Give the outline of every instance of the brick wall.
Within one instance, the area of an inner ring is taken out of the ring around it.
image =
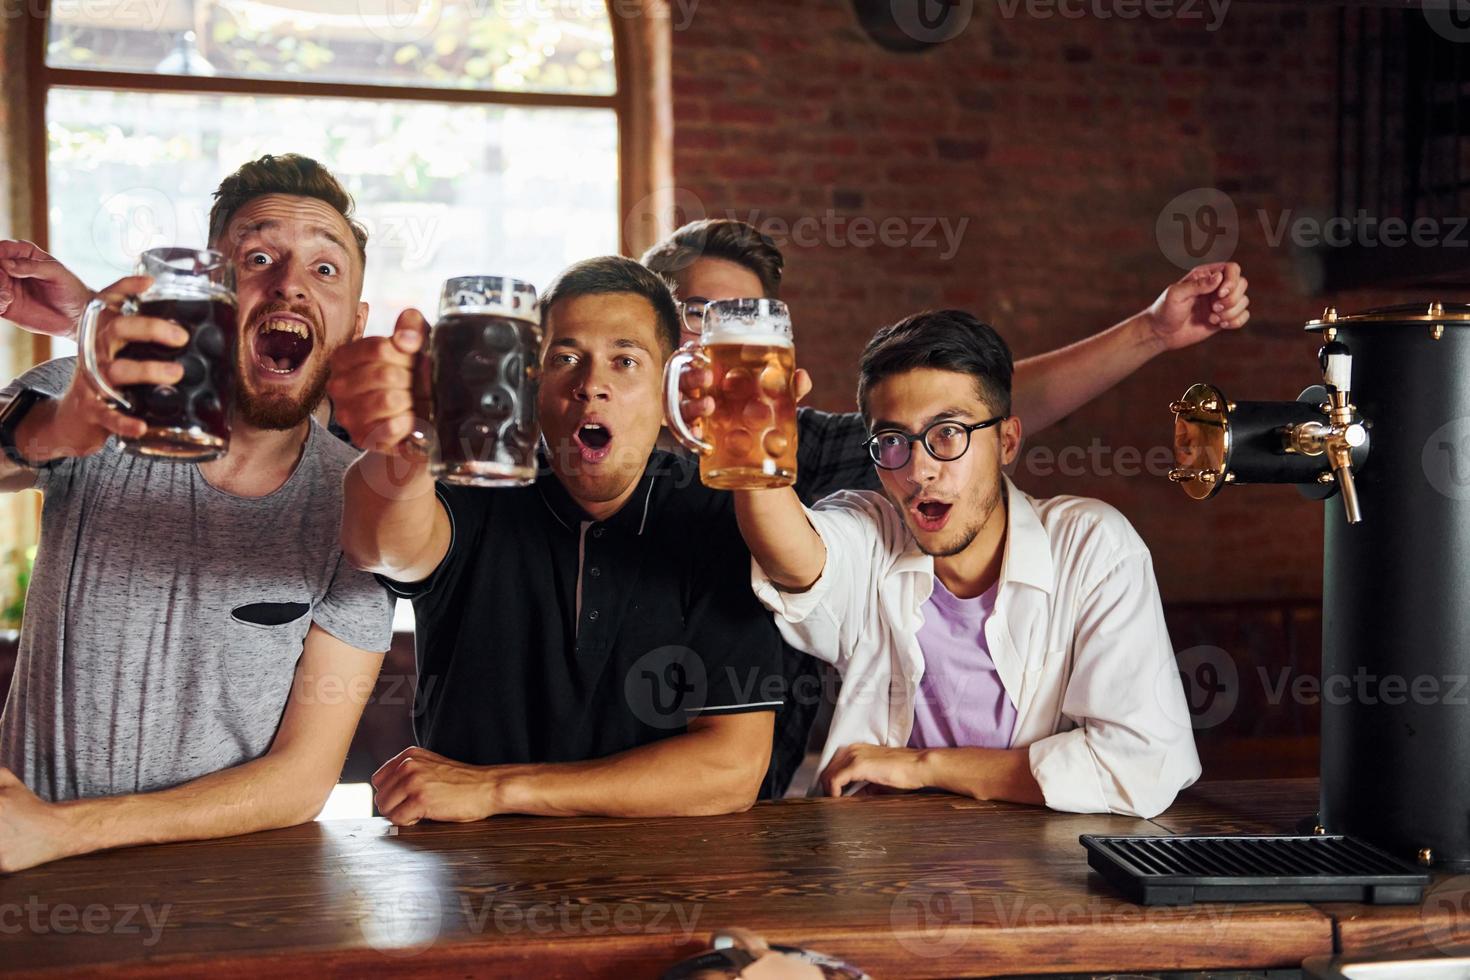
[[[1150,544],[1166,600],[1320,595],[1322,509],[1286,487],[1243,488],[1206,503],[1192,502],[1159,475],[1113,475],[1135,460],[1119,450],[1170,446],[1169,402],[1194,381],[1209,380],[1239,399],[1291,398],[1316,380],[1315,347],[1299,328],[1328,301],[1313,290],[1313,266],[1288,248],[1271,246],[1257,214],[1318,211],[1332,202],[1336,12],[1292,6],[1233,4],[1217,31],[1196,20],[1003,17],[999,3],[982,3],[967,30],[949,45],[916,56],[886,53],[860,33],[846,3],[835,0],[704,0],[674,40],[675,173],[685,200],[711,215],[758,216],[790,226],[800,218],[930,219],[969,220],[957,251],[872,242],[851,231],[784,240],[800,358],[816,375],[816,405],[850,408],[859,348],[875,327],[921,308],[956,304],[991,320],[1023,357],[1078,339],[1144,306],[1182,272],[1167,259],[1154,228],[1165,203],[1192,188],[1211,187],[1227,193],[1242,218],[1236,253],[1252,283],[1253,319],[1246,332],[1157,359],[1117,390],[1028,442],[1027,450],[1080,447],[1094,460],[1066,477],[1023,465],[1016,480],[1035,494],[1077,493],[1105,498],[1124,510]]]

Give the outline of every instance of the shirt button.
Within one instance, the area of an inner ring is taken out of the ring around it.
[[[588,617],[589,621],[596,621],[599,617],[600,614],[599,611],[594,609],[588,613]]]
[[[589,571],[589,574],[593,577],[599,577],[601,573],[600,572],[600,568],[596,567],[592,567]]]
[[[600,539],[603,536],[605,528],[600,527],[593,529],[593,536]]]

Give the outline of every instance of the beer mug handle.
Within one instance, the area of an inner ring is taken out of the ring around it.
[[[131,412],[133,408],[125,396],[114,388],[102,374],[96,348],[98,337],[98,325],[101,312],[109,307],[105,300],[99,297],[90,302],[84,312],[80,322],[77,338],[77,343],[82,369],[103,395],[117,407],[126,412]],[[136,314],[138,307],[137,297],[126,297],[117,312],[121,315],[128,316]]]
[[[434,410],[432,393],[425,394],[420,385],[431,385],[428,381],[427,352],[422,350],[416,355],[412,372],[412,393],[414,404],[414,422],[412,430],[405,440],[409,446],[426,459],[432,459],[435,451],[436,434],[433,428],[433,416]]]
[[[415,451],[427,458],[432,455],[432,447],[430,434],[426,429],[426,420],[416,418],[414,426],[406,441]]]
[[[684,421],[680,407],[681,393],[679,386],[680,377],[686,365],[696,363],[702,367],[709,367],[709,358],[698,344],[692,341],[683,346],[671,356],[665,367],[665,401],[666,419],[669,429],[678,441],[689,450],[701,455],[708,455],[714,451],[714,446],[693,433]]]

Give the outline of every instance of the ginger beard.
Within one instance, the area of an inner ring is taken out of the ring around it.
[[[273,301],[253,313],[249,326],[240,333],[237,367],[237,416],[248,425],[265,430],[290,430],[305,421],[322,401],[329,375],[328,353],[317,340],[324,334],[308,306]],[[294,385],[272,383],[268,388],[253,383],[257,372],[278,376],[284,381],[297,374]]]

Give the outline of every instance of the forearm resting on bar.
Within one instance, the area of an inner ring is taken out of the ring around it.
[[[598,760],[508,768],[501,777],[498,812],[554,816],[602,815],[619,817],[716,815],[744,811],[756,801],[769,761],[775,714],[767,711],[694,719],[685,733]]]
[[[925,785],[957,794],[984,800],[995,800],[1034,805],[1046,805],[1040,785],[1031,771],[1028,749],[993,749],[965,747],[921,750],[919,764]]]
[[[812,526],[796,493],[791,487],[767,490],[735,491],[736,512],[744,541],[762,570],[777,586],[790,591],[800,591],[810,588],[820,577],[825,566],[827,553],[823,539]]]
[[[344,479],[344,499],[341,543],[345,556],[357,567],[402,582],[419,582],[431,575],[448,553],[451,533],[448,515],[434,493],[434,482],[425,461],[367,452],[350,467]]]
[[[354,648],[314,625],[310,628],[282,720],[269,751],[257,759],[161,791],[72,801],[54,805],[71,837],[46,859],[124,846],[217,838],[296,825],[315,818],[335,786],[363,708],[375,682],[382,656]]]

